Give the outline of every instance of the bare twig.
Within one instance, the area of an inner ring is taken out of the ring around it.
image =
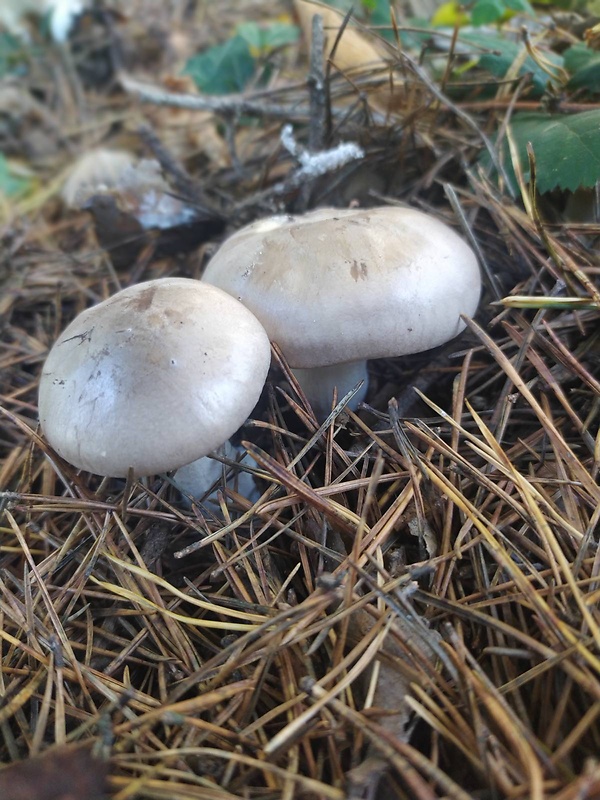
[[[325,77],[324,66],[324,42],[323,19],[320,14],[315,14],[312,19],[312,34],[310,60],[310,68],[308,78],[310,109],[310,116],[308,146],[312,152],[322,150],[329,138],[329,124],[330,114],[328,84]]]

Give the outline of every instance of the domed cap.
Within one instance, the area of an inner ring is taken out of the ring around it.
[[[389,206],[366,209],[318,209],[303,215],[271,217],[249,225],[227,239],[208,265],[202,279],[231,293],[258,317],[272,340],[278,344],[293,368],[313,368],[366,359],[397,356],[427,350],[450,340],[464,328],[460,314],[473,315],[480,297],[481,281],[477,261],[470,247],[450,228],[430,215],[413,209]]]
[[[169,278],[146,282],[126,289],[80,314],[65,330],[50,351],[42,372],[39,393],[40,423],[48,441],[61,456],[75,466],[102,475],[117,477],[127,476],[130,467],[137,477],[177,468],[213,451],[243,424],[260,397],[270,362],[270,343],[263,328],[250,311],[221,290],[191,279]]]
[[[62,189],[61,196],[66,205],[71,208],[81,209],[91,197],[100,191],[108,191],[117,187],[122,180],[122,176],[132,169],[135,162],[134,156],[126,151],[103,148],[95,148],[83,154],[72,164]]]

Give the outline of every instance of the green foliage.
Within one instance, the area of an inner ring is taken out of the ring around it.
[[[9,199],[16,199],[27,193],[31,185],[31,181],[27,178],[21,176],[16,173],[7,160],[3,153],[0,152],[0,194]]]
[[[224,43],[213,47],[189,59],[182,74],[190,75],[200,90],[209,94],[222,94],[241,92],[253,77],[255,70],[255,60],[252,55],[247,41],[241,36],[237,35]]]
[[[344,14],[348,12],[351,8],[354,9],[354,4],[353,0],[323,0],[326,5],[336,8]],[[366,4],[361,2],[361,6],[366,8],[368,6]],[[367,0],[368,4],[369,0]]]
[[[208,94],[224,94],[241,92],[255,76],[259,59],[276,48],[292,43],[298,39],[299,31],[296,26],[277,22],[269,25],[260,25],[254,22],[240,24],[235,35],[224,43],[210,48],[190,58],[184,67],[183,74],[191,76],[199,89]]]
[[[477,0],[473,3],[462,3],[452,0],[439,6],[432,18],[431,23],[436,26],[450,26],[470,24],[474,26],[480,26],[498,23],[515,13],[522,13],[534,16],[534,12],[528,0]]]
[[[510,134],[515,145],[522,172],[527,182],[530,178],[527,144],[531,143],[535,158],[538,191],[542,193],[558,188],[573,191],[583,187],[593,187],[600,178],[600,108],[569,115],[534,113],[516,114],[511,121]],[[508,142],[505,138],[502,148],[502,158],[509,174],[513,172]],[[486,154],[481,160],[481,164],[489,166],[489,158]]]
[[[0,79],[6,75],[17,74],[23,71],[24,67],[25,48],[22,42],[17,38],[7,33],[0,33]]]
[[[469,43],[493,52],[485,52],[479,58],[479,66],[496,77],[501,79],[505,77],[514,63],[521,63],[517,72],[518,76],[530,73],[534,92],[540,94],[544,92],[550,80],[549,74],[528,55],[525,55],[525,45],[508,39],[500,34],[492,34],[485,32],[470,31],[460,34],[460,42]],[[559,68],[563,66],[563,59],[557,54],[547,52],[543,54],[553,67]]]
[[[375,26],[389,26],[391,23],[390,4],[390,0],[361,0],[361,4],[365,12],[365,15],[369,23]]]
[[[527,0],[479,0],[471,7],[471,23],[476,26],[491,24],[499,22],[504,18],[512,13],[534,14],[533,10]]]
[[[512,11],[516,13],[520,13],[529,14],[533,16],[535,14],[534,10],[530,4],[527,0],[504,0],[504,4],[507,10]]]
[[[584,89],[593,93],[598,93],[600,90],[600,52],[591,49],[582,43],[577,43],[566,50],[563,55],[565,68],[572,75],[567,86],[571,89]]]
[[[490,24],[495,22],[501,19],[506,10],[504,4],[501,0],[481,0],[473,6],[471,13],[471,21],[473,25],[478,26]]]
[[[269,25],[261,25],[253,20],[239,25],[236,31],[237,35],[245,39],[249,46],[253,56],[257,56],[264,55],[277,48],[296,42],[299,37],[299,30],[297,26],[287,23],[279,22],[275,22]]]

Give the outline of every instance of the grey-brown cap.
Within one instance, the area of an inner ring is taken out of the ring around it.
[[[177,468],[213,451],[243,424],[260,396],[271,358],[268,336],[253,314],[223,291],[198,281],[170,277],[136,285],[81,313],[60,336],[49,353],[40,379],[39,400],[40,422],[46,438],[59,455],[76,466],[101,475],[125,476],[131,468],[138,477]]]
[[[238,231],[223,244],[208,265],[202,280],[224,289],[254,312],[294,368],[324,367],[345,362],[402,355],[427,350],[448,341],[464,329],[461,314],[472,315],[477,308],[482,284],[475,254],[452,229],[434,217],[413,209],[389,206],[366,209],[318,209],[303,215],[272,217],[258,221]]]

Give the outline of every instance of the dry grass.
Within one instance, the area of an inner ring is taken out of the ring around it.
[[[361,139],[368,170],[352,168],[276,199],[268,189],[291,173],[293,161],[279,148],[279,120],[237,130],[238,158],[222,168],[191,152],[185,164],[227,207],[251,216],[282,200],[288,208],[367,197],[368,189],[390,202],[412,202],[455,223],[448,196],[479,243],[490,278],[480,313],[458,342],[435,356],[374,364],[369,409],[335,416],[319,428],[281,363],[244,437],[256,459],[262,497],[254,504],[226,489],[219,511],[184,507],[165,476],[128,484],[78,472],[51,453],[36,426],[36,387],[41,365],[56,334],[78,311],[136,279],[200,273],[203,255],[145,264],[118,275],[96,245],[86,217],[65,211],[43,187],[3,227],[1,280],[0,565],[0,761],[12,762],[74,744],[107,759],[113,799],[186,800],[326,798],[585,798],[600,797],[600,559],[597,544],[600,512],[598,416],[600,409],[597,226],[546,225],[526,185],[514,200],[472,166],[483,138],[504,115],[495,102],[468,118],[436,99],[418,74],[407,75],[406,103],[387,118],[363,102],[350,81],[331,75],[337,139]],[[94,140],[129,141],[146,109],[100,86],[82,100],[61,58],[51,56],[60,91],[55,97],[40,77],[49,119],[64,117],[64,140],[36,163],[41,187],[51,185],[73,152]],[[309,107],[301,71],[292,89],[273,88],[269,102]],[[169,114],[152,111],[154,128],[160,138]],[[509,293],[537,299],[495,303]],[[420,401],[404,386],[415,383],[423,389]]]

